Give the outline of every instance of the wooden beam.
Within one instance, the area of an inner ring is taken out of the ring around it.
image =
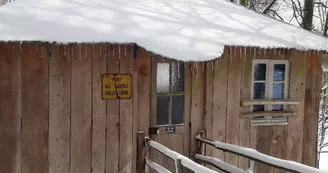
[[[262,111],[258,112],[248,112],[242,113],[242,117],[245,118],[252,118],[264,116],[282,116],[284,117],[295,116],[295,113],[290,111]]]
[[[145,149],[145,145],[144,141],[145,135],[144,131],[138,131],[137,134],[137,159],[136,157],[137,163],[137,173],[145,173],[145,151],[144,153]]]
[[[259,105],[274,104],[292,105],[298,105],[300,104],[300,100],[296,99],[295,100],[289,99],[261,99],[257,100],[247,100],[241,101],[240,105],[243,106]]]

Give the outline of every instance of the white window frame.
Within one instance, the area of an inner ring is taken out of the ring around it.
[[[266,64],[266,80],[264,81],[256,81],[259,82],[265,82],[265,98],[263,99],[272,99],[273,89],[273,84],[276,83],[284,83],[284,99],[288,99],[289,83],[289,72],[290,64],[289,60],[271,60],[255,59],[257,60],[253,60],[252,67],[252,77],[251,96],[252,100],[254,95],[254,89],[253,91],[255,81],[254,80],[254,66],[259,63]],[[255,118],[251,119],[251,125],[257,126],[262,125],[286,125],[287,123],[287,117],[281,117],[275,118],[269,117],[266,117],[262,118]],[[275,64],[285,64],[285,81],[281,82],[282,81],[273,82],[274,66]],[[272,105],[264,105],[264,111],[272,111]],[[283,111],[285,111],[288,109],[287,105],[283,105]],[[251,112],[253,112],[253,106],[251,106]]]

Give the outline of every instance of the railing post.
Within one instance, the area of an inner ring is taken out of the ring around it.
[[[144,131],[138,131],[137,134],[137,160],[136,158],[137,162],[137,173],[145,173],[145,168],[146,164],[145,159],[145,143],[144,138],[145,140],[145,135]]]
[[[177,159],[176,162],[176,170],[177,168],[176,173],[183,173],[183,165],[181,163],[181,159]]]
[[[205,143],[201,141],[198,141],[197,144],[197,153],[203,155],[205,155]],[[200,131],[199,133],[200,137],[205,138],[205,131]],[[205,164],[200,164],[203,165]]]

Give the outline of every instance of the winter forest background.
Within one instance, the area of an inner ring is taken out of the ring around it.
[[[328,37],[328,0],[230,0],[245,6],[252,10],[277,19],[305,29],[318,34]],[[328,103],[328,72],[323,73],[322,87],[319,116],[318,135],[318,146],[317,150],[318,154],[318,163],[317,168],[328,170]],[[0,0],[0,6],[6,3],[11,0]]]

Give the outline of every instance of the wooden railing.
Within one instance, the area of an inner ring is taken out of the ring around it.
[[[248,172],[250,173],[254,172],[254,168],[255,162],[260,162],[273,167],[281,169],[286,171],[304,173],[327,173],[327,172],[308,166],[295,162],[287,160],[280,159],[261,153],[253,149],[239,146],[212,140],[204,138],[204,132],[202,132],[196,136],[196,140],[198,140],[202,145],[206,144],[214,147],[225,152],[229,152],[249,159],[250,163],[250,167],[246,170],[242,170],[219,159],[203,155],[204,154],[195,154],[195,158],[199,160],[210,164],[226,172],[233,173],[244,173]]]
[[[259,152],[253,149],[230,144],[217,141],[210,140],[205,138],[205,132],[201,132],[195,137],[198,142],[198,150],[196,155],[195,153],[195,159],[199,159],[200,163],[204,163],[212,165],[221,170],[225,172],[232,173],[254,173],[255,162],[259,162],[273,167],[281,169],[285,171],[303,173],[327,173],[327,172],[308,166],[295,162],[287,160],[279,159]],[[176,152],[157,142],[152,140],[145,136],[144,132],[140,131],[137,136],[137,173],[145,173],[146,166],[154,170],[158,173],[172,173],[168,169],[146,157],[145,151],[151,148],[156,150],[165,156],[173,160],[175,164],[175,173],[182,173],[184,167],[196,173],[218,173]],[[204,155],[205,145],[209,145],[214,147],[225,152],[229,152],[249,159],[249,168],[245,170],[239,168],[229,164],[217,158],[212,157]]]
[[[145,137],[144,132],[138,132],[137,149],[137,173],[144,173],[145,171],[145,165],[159,173],[171,173],[171,172],[162,166],[157,163],[154,162],[145,156],[145,151],[147,146],[148,147],[153,148],[174,161],[175,163],[175,172],[178,173],[182,173],[184,167],[196,173],[217,173],[217,172],[197,163],[186,157],[178,153],[155,141],[154,141],[147,137]]]

